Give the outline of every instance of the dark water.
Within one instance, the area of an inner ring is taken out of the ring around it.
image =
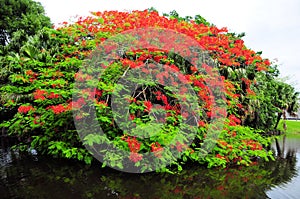
[[[108,168],[104,169],[99,169],[100,165],[95,164],[91,166],[87,166],[78,162],[58,160],[34,156],[25,156],[11,151],[3,140],[0,152],[0,199],[17,198],[97,198],[101,199],[110,198],[167,198],[268,198],[300,198],[300,138],[287,138],[283,148],[283,140],[281,140],[278,149],[274,143],[274,151],[278,154],[276,162],[261,162],[250,167],[244,167],[225,169],[208,169],[190,166],[183,171],[180,175],[160,174],[155,173],[141,174],[134,174],[122,173]]]

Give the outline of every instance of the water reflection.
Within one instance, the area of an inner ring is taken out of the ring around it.
[[[189,165],[180,175],[160,174],[153,173],[143,174],[128,174],[109,169],[99,169],[100,165],[96,164],[88,166],[74,162],[58,160],[41,157],[36,162],[36,157],[32,156],[23,157],[19,154],[12,153],[7,147],[3,147],[0,152],[0,175],[1,179],[0,184],[0,198],[108,198],[181,198],[271,198],[282,196],[282,187],[291,184],[296,184],[295,179],[300,179],[296,172],[299,172],[299,154],[297,150],[300,142],[295,142],[296,145],[289,145],[293,142],[286,138],[285,149],[282,148],[282,142],[278,143],[277,154],[279,154],[276,161],[272,162],[260,162],[250,167],[242,167],[226,169],[207,169]],[[276,151],[276,144],[273,149]]]
[[[276,183],[278,186],[272,188],[271,190],[267,191],[267,195],[271,198],[277,199],[286,198],[299,198],[300,192],[299,188],[300,184],[300,160],[299,162],[300,154],[300,137],[284,137],[280,140],[276,140],[275,145],[276,150],[277,154],[277,160],[278,164],[275,168],[274,175],[277,175],[278,180]],[[284,180],[286,175],[291,174],[292,178],[288,180]],[[286,161],[289,161],[287,165]]]

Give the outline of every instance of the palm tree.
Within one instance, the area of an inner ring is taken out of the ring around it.
[[[286,83],[278,81],[277,93],[278,99],[277,107],[282,111],[278,112],[277,121],[275,126],[275,130],[277,128],[280,120],[283,116],[283,123],[284,129],[286,132],[286,117],[287,113],[292,116],[297,116],[297,112],[300,106],[299,101],[299,92],[295,92],[295,89],[290,85]]]

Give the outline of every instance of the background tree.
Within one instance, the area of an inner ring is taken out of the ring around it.
[[[18,52],[20,48],[25,42],[28,36],[34,35],[40,30],[44,27],[51,27],[50,17],[45,16],[45,10],[40,3],[30,0],[0,0],[0,56],[6,55],[10,51]]]
[[[40,41],[34,43],[39,43],[43,44],[43,37],[32,37],[35,35],[42,29],[45,27],[52,27],[49,17],[45,16],[45,11],[41,4],[32,0],[0,0],[0,88],[7,84],[9,74],[15,73],[19,73],[22,66],[20,63],[22,62],[20,54],[23,54],[28,56],[33,56],[33,50],[37,49],[32,46],[24,46],[27,41],[31,39],[36,38],[40,39]],[[1,93],[0,102],[0,122],[4,118],[8,119],[11,115],[15,113],[15,110],[10,108],[4,108],[3,103],[3,99],[7,97],[11,99],[19,99],[20,95],[15,94],[11,96],[7,96],[5,91],[4,93]],[[35,54],[39,54],[40,57],[45,55],[43,55],[39,51]],[[42,31],[39,35],[43,35]],[[27,53],[31,53],[30,55]]]
[[[299,93],[294,91],[296,90],[290,85],[286,83],[278,81],[277,88],[278,94],[276,106],[281,110],[278,113],[275,129],[276,127],[277,129],[280,119],[283,117],[284,122],[283,125],[286,126],[285,120],[287,119],[286,116],[288,114],[291,116],[297,116],[297,112],[299,108]]]

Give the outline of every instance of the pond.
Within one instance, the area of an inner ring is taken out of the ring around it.
[[[277,148],[275,142],[273,148],[276,155],[276,161],[268,162],[260,162],[249,167],[243,167],[220,169],[210,169],[189,166],[181,174],[177,175],[153,173],[141,174],[133,174],[123,173],[107,168],[99,169],[100,164],[95,164],[88,166],[77,162],[39,157],[35,155],[27,156],[12,152],[5,141],[1,140],[0,155],[0,198],[4,199],[17,198],[97,198],[103,199],[108,198],[167,198],[269,198],[299,198],[300,194],[300,137],[288,137],[284,140],[279,140]]]

